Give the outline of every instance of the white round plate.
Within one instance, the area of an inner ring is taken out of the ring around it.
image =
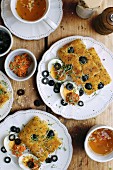
[[[41,166],[40,170],[62,170],[67,170],[68,167],[70,163],[72,157],[72,153],[73,151],[71,138],[67,130],[67,129],[57,118],[50,114],[46,112],[38,110],[28,110],[26,111],[19,111],[5,119],[3,123],[0,124],[0,149],[3,145],[3,141],[5,136],[7,136],[11,126],[14,126],[22,128],[23,126],[24,125],[35,116],[37,116],[43,120],[47,121],[49,126],[53,129],[58,133],[58,137],[62,140],[62,145],[52,154],[56,154],[58,156],[58,160],[57,162],[53,162],[49,164],[43,163]],[[14,157],[10,156],[12,159],[11,158],[11,163],[7,164],[4,162],[3,158],[9,154],[0,152],[0,170],[5,170],[9,169],[14,170],[21,170],[21,168],[19,166],[17,158],[13,156]]]
[[[42,21],[38,23],[33,24],[29,24],[23,23],[17,20],[13,15],[10,8],[10,0],[2,0],[1,3],[1,15],[5,24],[10,31],[16,36],[22,39],[29,40],[37,40],[46,37],[51,33],[54,31],[46,22]],[[59,26],[60,23],[63,15],[62,4],[62,0],[50,0],[51,2],[50,11],[48,12],[48,16],[55,24]]]
[[[104,87],[104,88],[89,96],[84,94],[81,98],[81,99],[84,103],[84,105],[85,106],[81,107],[77,105],[73,106],[72,105],[62,106],[61,103],[61,96],[59,93],[55,93],[54,94],[53,89],[51,86],[42,84],[41,79],[42,81],[42,71],[47,70],[47,66],[49,61],[57,57],[57,50],[64,45],[76,39],[81,39],[85,44],[87,48],[94,47],[96,50],[104,66],[107,70],[112,80],[113,80],[113,67],[111,63],[113,63],[113,54],[101,43],[93,39],[88,37],[76,36],[72,36],[63,39],[57,42],[44,54],[42,59],[39,65],[38,70],[37,79],[36,79],[39,92],[43,100],[46,104],[48,106],[52,109],[52,111],[66,118],[70,119],[72,118],[73,119],[82,120],[91,118],[96,116],[102,112],[108,104],[112,101],[113,97],[113,81],[110,84]],[[52,79],[50,76],[49,79]]]
[[[0,81],[6,88],[9,93],[10,91],[10,98],[0,109],[0,120],[1,120],[7,116],[11,109],[13,102],[13,90],[11,84],[9,80],[4,73],[0,71]]]

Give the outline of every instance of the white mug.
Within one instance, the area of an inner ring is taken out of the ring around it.
[[[77,15],[81,18],[86,19],[91,17],[95,10],[95,9],[90,8],[86,8],[78,4],[76,7],[76,11]]]
[[[16,19],[20,21],[21,22],[28,24],[33,24],[43,21],[45,21],[51,28],[56,29],[57,27],[57,25],[47,16],[50,9],[50,0],[46,0],[46,4],[47,4],[46,10],[44,14],[41,18],[34,21],[28,21],[24,19],[21,18],[18,14],[16,10],[17,0],[11,0],[10,3],[10,7],[12,12]]]

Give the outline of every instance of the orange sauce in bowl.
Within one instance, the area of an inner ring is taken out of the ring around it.
[[[16,9],[19,16],[23,19],[29,21],[35,21],[39,19],[43,16],[46,11],[47,6],[46,1],[47,0],[17,0]]]
[[[88,140],[88,143],[90,147],[94,152],[98,154],[105,155],[111,153],[113,150],[113,131],[108,129],[102,128],[100,129],[99,129],[93,132],[90,136]]]

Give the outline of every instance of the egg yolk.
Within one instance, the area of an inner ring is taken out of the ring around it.
[[[11,150],[13,147],[15,143],[14,141],[10,141],[9,144],[9,149]]]
[[[53,78],[58,80],[61,81],[62,81],[66,79],[66,75],[63,71],[62,69],[56,70],[54,66],[54,64],[51,68],[50,73]]]
[[[25,164],[23,165],[27,167],[28,165],[26,164],[30,161],[34,163],[34,168],[31,169],[33,169],[39,168],[39,164],[38,160],[34,159],[33,157],[28,155],[29,156],[25,156],[22,161],[23,164]],[[39,169],[37,169],[37,170],[38,170]]]

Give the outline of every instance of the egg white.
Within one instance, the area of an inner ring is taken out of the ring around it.
[[[50,74],[51,77],[57,82],[61,82],[61,81],[54,78],[51,73],[51,69],[53,65],[53,64],[57,63],[61,64],[62,67],[63,63],[61,60],[57,59],[52,59],[48,64],[48,70]],[[65,81],[67,79],[62,80]]]
[[[64,89],[68,83],[69,83],[73,84],[74,90],[76,93],[77,94],[79,95],[79,92],[78,87],[75,83],[70,81],[67,81],[63,83],[60,88],[60,92],[61,96],[64,100],[66,103],[66,99],[63,92],[64,90]]]
[[[12,154],[12,150],[10,149],[9,144],[11,141],[9,139],[9,135],[5,137],[4,140],[4,146],[7,151],[10,155],[14,156],[16,156]],[[14,135],[17,137],[15,134]]]
[[[30,168],[25,166],[22,161],[24,157],[29,156],[30,156],[35,159],[37,160],[39,159],[35,156],[29,153],[26,153],[21,156],[19,158],[18,162],[20,167],[24,170],[32,170]],[[39,167],[39,169],[40,169],[40,168]]]

